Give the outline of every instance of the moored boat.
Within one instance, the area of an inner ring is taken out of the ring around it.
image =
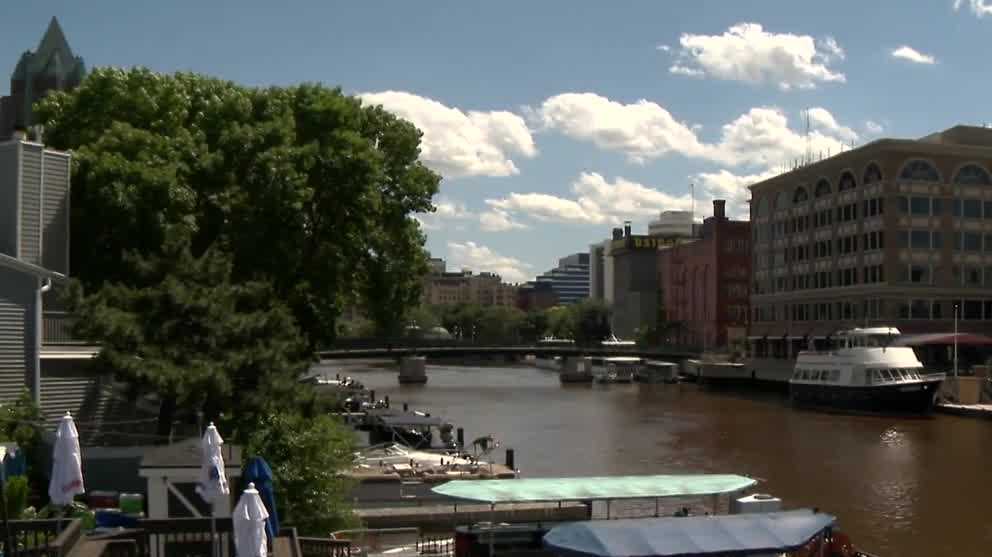
[[[790,382],[790,397],[795,404],[849,410],[874,412],[929,413],[934,407],[940,385],[944,378],[944,374],[928,374],[912,348],[888,345],[900,332],[891,326],[845,330],[836,335],[837,348],[826,351],[800,351]]]
[[[631,383],[639,372],[642,366],[642,362],[641,358],[635,357],[606,357],[592,359],[593,367],[593,374],[596,382],[601,383]]]
[[[560,367],[559,378],[561,383],[590,383],[594,380],[591,358],[587,357],[579,357],[575,358],[571,357],[563,360]]]
[[[664,383],[676,383],[680,381],[679,367],[677,363],[654,360],[647,360],[638,370],[635,378],[638,382],[647,384]]]

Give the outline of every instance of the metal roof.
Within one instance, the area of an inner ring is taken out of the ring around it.
[[[457,498],[492,503],[559,501],[654,498],[712,495],[736,492],[755,485],[755,480],[744,476],[711,474],[707,475],[668,475],[518,479],[500,480],[455,480],[433,488],[432,492]]]
[[[751,513],[736,515],[634,519],[579,522],[555,527],[544,536],[544,545],[556,554],[571,557],[665,557],[684,556],[778,554],[797,550],[835,523],[835,516],[805,510],[765,513]]]

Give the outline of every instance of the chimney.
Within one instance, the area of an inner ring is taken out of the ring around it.
[[[624,227],[623,225],[624,233],[624,237],[630,237],[631,235],[631,221],[624,221]]]
[[[726,200],[713,200],[713,216],[719,219],[725,219],[725,208]]]
[[[623,235],[623,230],[620,228],[613,228],[612,231],[612,237],[615,241],[616,240],[622,239]]]

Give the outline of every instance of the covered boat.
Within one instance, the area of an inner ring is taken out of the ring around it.
[[[835,517],[809,510],[795,510],[782,512],[716,516],[634,519],[571,523],[553,528],[543,538],[544,546],[555,554],[564,557],[656,557],[733,555],[744,556],[795,554],[826,556],[838,554],[832,547],[831,529],[835,523]]]

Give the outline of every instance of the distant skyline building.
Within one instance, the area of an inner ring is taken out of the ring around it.
[[[486,272],[476,274],[467,270],[458,272],[446,272],[431,274],[425,278],[424,287],[422,295],[422,303],[430,305],[446,305],[469,304],[484,306],[517,306],[517,286],[504,283],[499,275]]]
[[[580,252],[559,259],[558,266],[537,277],[533,283],[548,283],[556,294],[559,304],[572,304],[590,297],[590,254]]]
[[[74,55],[56,18],[53,17],[36,50],[23,52],[10,78],[10,95],[0,98],[0,141],[11,138],[16,128],[30,128],[38,124],[33,111],[33,105],[51,91],[63,91],[72,89],[80,84],[85,75],[85,65],[82,58]]]

